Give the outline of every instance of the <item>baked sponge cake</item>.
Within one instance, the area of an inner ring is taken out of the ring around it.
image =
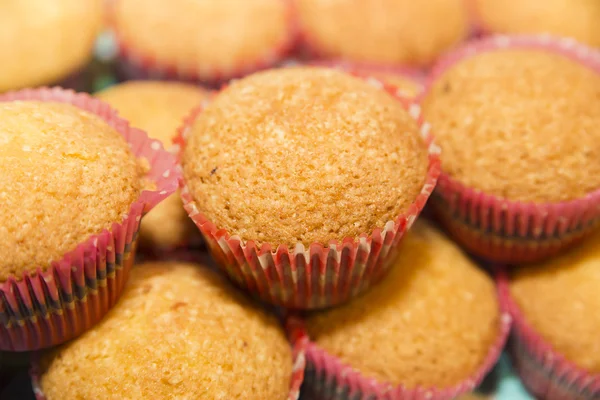
[[[183,123],[184,118],[196,107],[209,98],[210,92],[197,86],[183,83],[151,81],[129,81],[112,87],[96,94],[97,97],[113,106],[118,112],[134,126],[146,131],[150,137],[160,140],[166,148],[170,147],[178,129]],[[187,215],[183,207],[180,196],[176,193],[166,199],[145,216],[140,229],[140,242],[145,247],[169,249],[188,244],[199,234],[197,229]]]
[[[152,263],[139,265],[132,270],[130,281],[121,300],[99,325],[78,339],[44,356],[40,365],[39,388],[48,400],[59,399],[125,398],[136,399],[190,398],[268,400],[283,400],[288,398],[292,371],[292,351],[284,333],[276,319],[246,299],[217,274],[202,266],[177,263]]]

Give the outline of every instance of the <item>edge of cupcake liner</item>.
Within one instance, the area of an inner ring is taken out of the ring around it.
[[[330,354],[309,339],[306,349],[307,367],[305,374],[305,383],[310,392],[330,400],[342,400],[346,399],[365,400],[394,400],[411,399],[415,400],[452,399],[458,396],[475,390],[485,377],[492,369],[498,360],[507,341],[511,329],[512,319],[508,311],[508,306],[502,297],[498,296],[500,312],[498,336],[488,352],[481,366],[471,377],[450,388],[418,387],[410,389],[403,386],[380,382],[375,379],[366,377],[351,366],[343,362],[337,357]],[[289,328],[297,331],[297,337],[308,336],[304,322],[300,317],[292,316],[288,318]]]
[[[243,76],[275,65],[284,60],[286,56],[292,52],[297,43],[299,30],[294,6],[291,0],[284,0],[287,9],[286,14],[288,29],[281,42],[265,53],[260,55],[254,60],[246,60],[231,68],[225,69],[221,67],[211,66],[181,67],[174,63],[163,63],[157,60],[155,56],[148,54],[143,54],[125,41],[119,31],[114,20],[114,12],[115,3],[119,0],[110,0],[108,7],[108,16],[109,24],[116,38],[121,73],[131,79],[158,79],[162,80],[169,79],[184,80],[205,83],[218,83]]]
[[[432,203],[443,223],[459,243],[475,254],[498,262],[513,263],[521,263],[538,261],[556,253],[580,240],[596,227],[600,226],[600,188],[581,198],[568,201],[541,203],[515,201],[502,198],[468,187],[442,171],[439,178],[435,193],[432,197]],[[422,101],[443,73],[460,61],[482,52],[495,51],[512,48],[536,49],[560,54],[591,69],[600,75],[600,51],[594,50],[571,39],[562,38],[558,39],[550,35],[516,35],[512,36],[497,35],[473,41],[455,51],[448,54],[435,66],[426,84],[425,89],[418,100]]]
[[[520,378],[531,393],[549,400],[568,399],[594,399],[600,397],[600,374],[592,374],[578,366],[553,349],[551,345],[530,325],[525,316],[510,294],[509,281],[506,271],[503,271],[496,277],[500,295],[503,299],[513,320],[512,334],[509,343],[509,351],[513,365]]]
[[[402,103],[419,125],[419,131],[428,151],[428,168],[424,184],[418,196],[405,212],[381,227],[375,228],[369,236],[365,233],[356,238],[347,237],[339,241],[332,240],[327,245],[313,243],[306,247],[300,242],[291,250],[285,245],[266,243],[259,245],[250,240],[245,243],[238,236],[218,227],[199,211],[182,175],[180,182],[180,192],[186,211],[202,233],[208,248],[218,264],[232,280],[255,296],[268,303],[295,309],[321,308],[341,303],[357,295],[383,276],[402,236],[409,229],[424,207],[436,184],[440,169],[440,148],[434,143],[429,124],[423,121],[420,106],[401,96],[395,87],[383,83],[373,78],[365,80],[375,86],[386,90]],[[205,103],[192,111],[178,131],[173,143],[180,161],[191,126],[203,109]]]
[[[136,157],[147,159],[152,167],[146,176],[156,185],[156,190],[143,190],[137,200],[133,203],[121,222],[115,222],[110,228],[90,237],[68,253],[60,260],[56,260],[45,270],[40,267],[34,272],[25,273],[19,280],[12,275],[7,281],[0,284],[0,349],[13,351],[34,350],[58,344],[77,336],[97,322],[118,299],[133,261],[137,245],[137,234],[142,216],[176,189],[180,171],[173,156],[164,151],[159,141],[150,140],[144,132],[133,128],[108,105],[86,94],[58,88],[40,88],[10,92],[0,95],[0,102],[30,100],[68,103],[100,117],[124,137]]]

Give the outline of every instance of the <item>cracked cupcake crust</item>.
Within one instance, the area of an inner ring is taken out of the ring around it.
[[[394,220],[410,206],[422,189],[428,168],[427,150],[415,121],[396,98],[362,80],[333,69],[321,68],[291,68],[258,73],[236,82],[220,93],[192,124],[182,158],[184,177],[199,210],[219,228],[225,228],[233,235],[260,243],[286,244],[292,249],[299,241],[306,246],[313,242],[326,244],[330,241],[371,233],[373,229]]]

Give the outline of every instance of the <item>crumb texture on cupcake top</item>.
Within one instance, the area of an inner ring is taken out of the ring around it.
[[[48,400],[95,399],[115,398],[124,399],[197,399],[202,398],[220,400],[284,400],[288,396],[292,371],[292,356],[290,346],[282,329],[276,319],[245,298],[228,284],[224,278],[202,266],[177,263],[141,264],[133,269],[125,292],[119,302],[97,326],[79,338],[48,354],[41,361],[41,388]]]
[[[103,16],[102,8],[103,0],[1,0],[0,5],[0,85],[0,92],[8,90],[53,83],[64,78],[82,66],[91,56],[96,37],[101,27]]]
[[[331,240],[340,240],[366,233],[395,219],[410,206],[422,189],[428,168],[427,151],[416,123],[396,98],[362,80],[333,69],[321,68],[289,68],[258,73],[234,83],[217,96],[192,125],[182,160],[186,182],[200,211],[220,228],[226,228],[231,234],[260,243],[286,244],[292,249],[299,241],[306,245],[315,242],[326,244]]]
[[[77,245],[91,236],[111,227],[113,223],[120,222],[141,192],[143,169],[120,134],[100,118],[69,104],[31,101],[0,102],[0,221],[0,281],[4,281],[13,273],[18,279],[26,272],[34,272],[38,267],[47,268],[52,261],[59,261],[65,253],[75,249]]]
[[[290,32],[287,1],[277,0],[254,0],[250,1],[228,0],[199,0],[195,1],[183,0],[120,0],[115,2],[113,17],[116,30],[123,41],[134,53],[152,57],[161,65],[175,65],[187,70],[194,70],[202,77],[216,69],[227,73],[246,63],[254,63],[263,58],[275,56],[274,51],[286,41]]]
[[[582,244],[566,253],[549,261],[535,265],[515,268],[510,276],[510,293],[530,326],[554,349],[570,361],[594,374],[600,373],[600,342],[599,338],[600,326],[600,297],[597,292],[600,287],[600,232],[596,234]]]
[[[200,105],[202,101],[207,100],[210,92],[198,86],[183,83],[148,81],[130,81],[112,87],[95,95],[115,108],[118,112],[134,126],[147,132],[150,137],[160,140],[166,148],[170,147],[179,127],[183,124],[184,118],[188,116],[192,109]],[[197,230],[184,208],[179,194],[175,193],[156,206],[153,210],[144,217],[140,229],[140,240],[143,245],[166,247],[174,247],[185,243]]]
[[[419,220],[407,234],[401,245],[401,254],[387,276],[367,293],[341,307],[312,314],[307,320],[307,327],[310,338],[320,347],[367,377],[408,388],[434,386],[444,388],[453,386],[472,376],[481,366],[500,332],[499,306],[493,281],[463,254],[457,246],[435,229]]]
[[[474,0],[475,10],[480,23],[485,30],[492,32],[522,34],[549,33],[557,36],[570,37],[591,46],[600,47],[600,1],[596,0],[506,0],[502,1],[494,0]]]
[[[459,42],[467,36],[469,27],[467,11],[461,0],[431,0],[424,2],[408,0],[296,0],[298,14],[302,28],[309,40],[324,57],[339,57],[350,60],[392,64],[404,64],[427,65],[434,61],[439,54]]]
[[[458,62],[437,79],[423,101],[424,118],[433,125],[437,143],[442,149],[442,170],[465,185],[498,196],[512,200],[540,202],[554,202],[579,198],[600,188],[600,76],[591,69],[560,55],[542,50],[505,49],[480,53]]]

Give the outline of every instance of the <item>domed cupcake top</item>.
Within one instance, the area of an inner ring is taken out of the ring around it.
[[[143,188],[142,177],[144,170],[133,155],[123,137],[114,129],[98,117],[69,104],[32,101],[0,102],[0,220],[0,280],[4,282],[12,273],[19,279],[24,272],[33,272],[39,267],[46,268],[91,235],[99,233],[122,219]]]
[[[401,245],[401,254],[385,279],[363,295],[340,307],[312,314],[307,320],[308,336],[321,348],[368,378],[373,378],[380,382],[412,388],[417,386],[445,388],[453,386],[474,375],[483,365],[488,353],[500,336],[500,312],[494,285],[491,279],[465,256],[458,247],[436,230],[419,220],[407,234]]]
[[[219,94],[196,119],[187,133],[189,139],[181,158],[187,185],[200,211],[220,228],[226,228],[231,234],[257,242],[285,243],[292,248],[296,243],[327,242],[365,234],[396,219],[415,199],[422,189],[428,168],[427,150],[416,122],[400,102],[390,94],[362,80],[333,69],[315,68],[289,68],[259,73],[236,82]]]
[[[284,400],[288,396],[292,371],[292,357],[290,345],[276,319],[238,293],[219,275],[201,266],[177,263],[142,264],[133,269],[124,295],[102,322],[85,334],[42,359],[40,385],[48,400],[63,399],[66,392],[73,398],[102,398],[119,397],[163,399],[170,398],[246,399],[251,400],[275,399]]]
[[[460,60],[441,73],[434,82],[423,102],[424,118],[431,123],[436,133],[436,140],[443,152],[442,167],[445,172],[465,185],[487,193],[513,200],[541,202],[553,202],[580,198],[600,187],[600,92],[600,74],[582,64],[556,52],[539,49],[512,48],[484,51]]]
[[[600,297],[597,292],[600,285],[600,234],[596,233],[593,237],[568,252],[549,261],[532,266],[515,268],[510,279],[510,293],[527,321],[535,331],[557,351],[570,361],[592,373],[600,374],[600,342],[597,335],[600,330]]]

